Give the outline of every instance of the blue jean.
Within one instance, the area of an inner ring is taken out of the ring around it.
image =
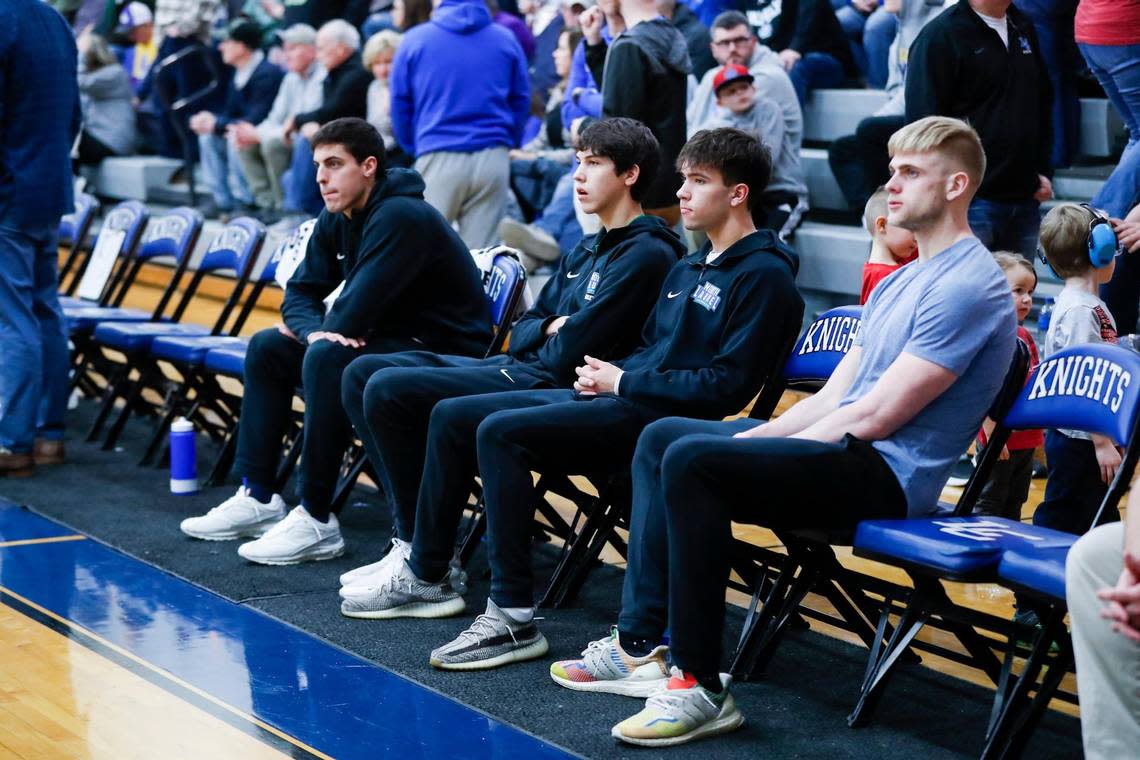
[[[0,364],[0,446],[21,453],[30,451],[35,438],[62,439],[69,389],[69,363],[66,327],[58,299],[57,248],[55,229],[31,232],[0,225],[0,343],[4,357]]]
[[[255,205],[255,201],[242,170],[237,148],[232,141],[214,134],[198,136],[199,150],[203,169],[204,179],[218,209],[222,211],[232,211],[237,204]]]
[[[846,76],[842,64],[834,57],[826,53],[809,52],[798,61],[788,74],[794,87],[801,107],[805,104],[808,93],[812,90],[819,88],[829,88],[840,87],[846,82]]]
[[[1069,166],[1079,144],[1080,107],[1077,92],[1077,73],[1083,68],[1074,38],[1073,21],[1078,0],[1018,0],[1017,6],[1032,20],[1049,77],[1053,95],[1052,104],[1053,142],[1051,164],[1054,168]]]
[[[293,145],[293,157],[290,167],[282,177],[282,185],[284,197],[284,209],[288,212],[303,213],[313,216],[319,214],[323,204],[316,178],[316,168],[313,162],[313,153],[308,141],[296,134]]]
[[[1140,44],[1120,46],[1100,46],[1081,43],[1079,47],[1090,68],[1104,89],[1109,100],[1120,114],[1129,133],[1129,141],[1116,167],[1100,191],[1093,200],[1093,205],[1105,209],[1112,217],[1123,217],[1140,199]]]
[[[1002,202],[975,198],[968,209],[968,222],[975,236],[991,251],[1011,251],[1022,255],[1031,261],[1035,261],[1040,223],[1039,203],[1034,200],[1015,202]]]
[[[534,222],[535,226],[545,231],[557,240],[563,255],[569,253],[583,236],[583,231],[577,220],[573,203],[574,184],[573,179],[573,169],[565,173],[559,181],[551,198],[540,217]]]

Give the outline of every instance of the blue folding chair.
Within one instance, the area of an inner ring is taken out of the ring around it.
[[[76,194],[74,211],[61,217],[58,229],[58,246],[68,249],[63,262],[59,269],[58,280],[61,292],[60,301],[62,305],[70,304],[75,305],[75,299],[70,296],[78,285],[78,278],[74,278],[66,288],[62,286],[81,257],[93,220],[100,207],[98,200],[93,196],[85,193]]]
[[[96,326],[92,342],[106,355],[108,351],[125,357],[122,363],[109,358],[115,366],[104,394],[102,406],[87,439],[94,441],[113,408],[116,398],[122,397],[125,405],[104,439],[103,449],[112,448],[131,414],[139,404],[144,390],[152,388],[162,373],[150,355],[150,348],[156,338],[163,336],[188,336],[232,334],[234,329],[231,318],[240,301],[265,237],[265,226],[257,220],[243,217],[233,220],[222,229],[210,244],[173,309],[170,322],[103,322]],[[213,326],[209,328],[196,324],[182,324],[178,322],[196,296],[198,288],[206,276],[225,271],[233,272],[236,281]],[[132,370],[138,370],[138,379],[131,380]]]
[[[878,520],[861,522],[856,535],[856,555],[904,568],[915,582],[915,591],[905,602],[897,634],[869,665],[860,701],[848,722],[861,726],[878,700],[897,653],[909,645],[922,625],[933,617],[955,618],[968,625],[996,630],[1008,643],[1005,661],[999,663],[992,653],[993,639],[984,639],[986,671],[998,687],[985,737],[983,757],[1015,755],[1056,690],[1071,661],[1071,648],[1064,633],[1064,557],[1077,536],[999,517],[969,515],[985,481],[976,477],[969,482],[960,507],[951,517],[907,520]],[[1140,356],[1117,345],[1088,345],[1067,349],[1046,359],[1018,394],[1007,414],[993,417],[997,422],[977,470],[992,467],[1012,430],[1062,427],[1102,433],[1125,445],[1131,441],[1140,407],[1140,389],[1133,387],[1132,378],[1140,378]],[[999,627],[987,624],[982,615],[953,605],[942,590],[941,580],[1002,583],[1038,601],[1045,612],[1042,628],[1034,633],[1026,666],[1019,678],[1011,673],[1019,632],[1009,620]],[[1140,449],[1130,448],[1101,508],[1114,507],[1127,487]],[[1061,646],[1048,677],[1038,691],[1031,710],[1026,710],[1026,699],[1048,657],[1051,644]]]
[[[244,354],[248,346],[248,338],[238,336],[256,305],[263,290],[275,281],[278,265],[290,248],[296,246],[302,237],[307,240],[306,233],[296,231],[275,247],[259,269],[255,263],[250,280],[251,287],[236,318],[225,335],[166,335],[155,338],[150,348],[150,357],[161,365],[172,367],[180,375],[181,381],[172,385],[163,405],[164,411],[140,462],[145,465],[157,452],[173,419],[181,415],[196,422],[199,428],[222,442],[227,432],[236,422],[238,409],[217,383],[214,373],[203,371],[207,354],[212,350],[225,349]],[[206,417],[205,411],[211,412],[219,422]],[[311,231],[312,221],[306,223]]]
[[[89,334],[100,317],[107,318],[110,308],[120,306],[119,291],[125,291],[122,284],[131,285],[135,271],[131,264],[139,254],[138,250],[149,227],[149,213],[139,201],[126,201],[117,205],[106,214],[99,232],[92,244],[92,251],[76,266],[72,280],[68,287],[69,298],[61,301],[71,336]],[[115,265],[101,274],[86,275],[94,252],[99,247],[100,239],[106,234],[121,233]],[[116,315],[123,319],[146,319],[147,314],[138,310],[123,310]],[[82,286],[82,291],[90,291],[88,296],[72,296]]]

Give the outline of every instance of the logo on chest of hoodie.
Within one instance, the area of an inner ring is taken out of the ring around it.
[[[715,312],[721,301],[721,289],[717,286],[707,282],[698,286],[692,293],[691,300],[695,303],[705,308],[711,312]]]
[[[601,276],[600,273],[595,271],[591,275],[587,283],[586,292],[584,296],[584,301],[592,301],[599,285]]]

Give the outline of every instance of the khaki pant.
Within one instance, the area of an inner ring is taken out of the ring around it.
[[[1124,524],[1116,522],[1094,529],[1077,541],[1068,555],[1066,571],[1066,588],[1076,661],[1084,749],[1087,760],[1114,760],[1135,756],[1140,749],[1140,646],[1111,630],[1110,623],[1099,616],[1104,604],[1095,595],[1100,588],[1116,585],[1122,568]],[[1129,514],[1127,518],[1134,519],[1140,516]]]
[[[240,163],[257,206],[264,209],[282,209],[284,204],[284,195],[281,183],[281,176],[289,167],[292,156],[292,148],[282,138],[274,137],[239,151]]]

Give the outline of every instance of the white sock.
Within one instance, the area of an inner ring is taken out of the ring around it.
[[[534,615],[534,607],[521,607],[519,608],[501,608],[501,611],[510,618],[513,622],[521,624],[527,624],[533,621]]]

